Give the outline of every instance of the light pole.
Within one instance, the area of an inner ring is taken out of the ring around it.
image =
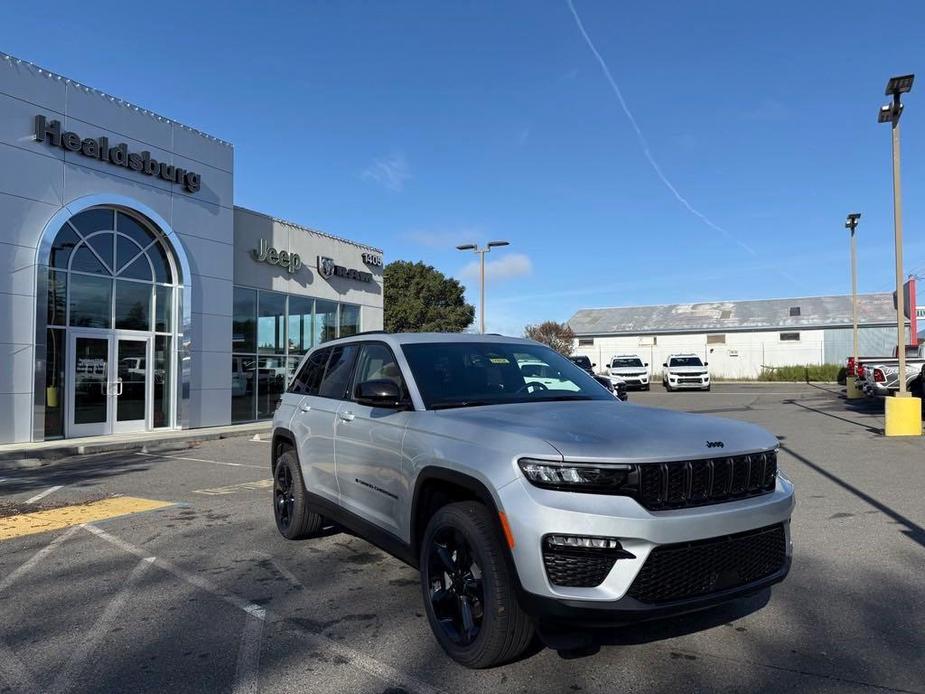
[[[485,334],[485,254],[491,251],[492,248],[507,246],[509,245],[509,241],[489,241],[484,248],[479,248],[477,244],[463,244],[456,247],[459,251],[472,251],[480,255],[480,333]]]
[[[878,123],[891,123],[892,137],[892,161],[893,199],[896,275],[897,341],[897,354],[899,362],[899,397],[908,397],[906,385],[905,324],[903,286],[903,261],[900,162],[900,133],[899,122],[902,111],[901,94],[910,92],[915,76],[913,74],[890,78],[885,90],[885,94],[892,97],[891,103],[881,107],[878,116]]]
[[[900,169],[900,137],[899,122],[902,112],[901,95],[910,91],[914,80],[913,74],[890,78],[884,93],[892,97],[891,102],[879,110],[878,123],[891,123],[892,135],[892,160],[896,289],[898,374],[899,390],[895,397],[885,399],[885,436],[920,436],[922,432],[922,422],[919,398],[910,398],[906,387],[905,320],[903,285],[903,262]]]
[[[850,252],[851,274],[852,308],[853,338],[853,352],[855,375],[857,367],[859,352],[858,321],[857,288],[856,237],[855,233],[862,213],[850,213],[847,217],[844,227],[850,230]],[[847,396],[850,400],[859,398],[862,394],[857,387],[856,378],[848,379]]]

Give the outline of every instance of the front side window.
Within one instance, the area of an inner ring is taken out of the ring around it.
[[[363,345],[360,353],[355,380],[356,384],[376,380],[390,380],[398,386],[403,396],[408,396],[400,369],[390,348],[382,343],[371,343]]]
[[[574,400],[613,400],[612,396],[582,369],[563,356],[543,345],[523,343],[466,342],[434,342],[403,345],[402,349],[408,362],[416,384],[428,409],[438,409],[498,404]]]

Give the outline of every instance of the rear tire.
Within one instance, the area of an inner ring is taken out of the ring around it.
[[[309,509],[303,478],[297,456],[290,450],[283,453],[279,458],[274,471],[273,490],[273,507],[276,524],[281,535],[290,540],[299,540],[307,538],[319,531],[323,524],[323,517]]]
[[[429,521],[420,547],[420,564],[422,592],[428,620],[438,643],[453,660],[469,668],[487,668],[516,659],[530,644],[535,632],[534,624],[517,602],[513,577],[505,557],[496,522],[484,504],[468,501],[449,504],[440,508]]]

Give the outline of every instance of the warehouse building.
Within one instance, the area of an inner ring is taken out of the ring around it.
[[[636,354],[648,363],[651,371],[657,378],[667,355],[675,353],[695,353],[709,363],[711,374],[718,378],[755,378],[766,368],[795,365],[843,364],[852,350],[852,302],[850,296],[822,296],[781,299],[698,303],[578,310],[568,322],[575,335],[574,354],[588,356],[601,370],[617,354]],[[897,342],[896,314],[891,293],[859,294],[858,307],[860,354],[889,355]]]
[[[297,362],[311,346],[328,339],[383,328],[382,251],[234,205],[234,151],[231,144],[11,56],[0,54],[0,336],[0,443],[219,425],[268,419]]]

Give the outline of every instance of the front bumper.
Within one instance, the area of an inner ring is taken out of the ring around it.
[[[639,388],[647,386],[649,383],[649,377],[645,375],[641,376],[631,376],[619,374],[612,374],[611,377],[621,379],[626,383],[627,387],[634,388]]]
[[[789,521],[794,505],[793,487],[786,478],[779,476],[774,491],[761,496],[691,508],[663,511],[648,511],[631,498],[554,491],[535,488],[525,480],[516,480],[499,489],[500,500],[515,539],[512,554],[521,589],[521,599],[525,609],[535,615],[561,621],[585,621],[619,623],[698,609],[756,591],[781,580],[786,576],[792,552]],[[683,543],[741,533],[776,524],[784,524],[787,562],[781,571],[758,582],[703,596],[669,603],[644,604],[626,595],[652,551],[660,545]],[[619,559],[600,584],[593,587],[572,587],[552,584],[547,575],[542,554],[542,537],[552,533],[616,538],[633,557]]]
[[[710,377],[668,377],[668,385],[674,389],[704,389],[710,387]]]

